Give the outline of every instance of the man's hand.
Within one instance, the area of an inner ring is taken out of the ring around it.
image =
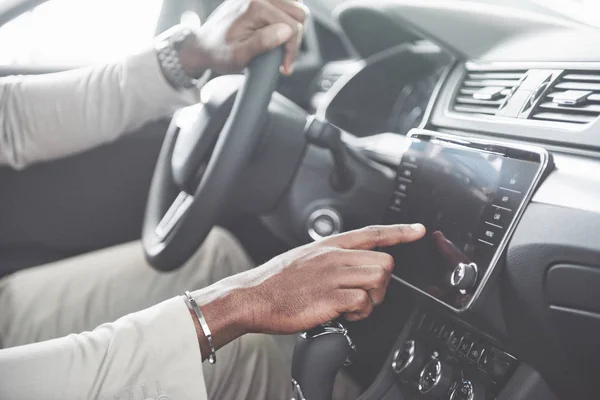
[[[303,30],[303,24],[308,15],[308,8],[299,1],[291,0],[226,0],[209,18],[197,32],[195,39],[184,42],[180,51],[180,56],[184,69],[191,76],[198,76],[209,69],[219,73],[229,73],[242,69],[256,56],[285,44],[285,56],[281,69],[284,74],[291,74],[293,62],[299,47]]]
[[[335,236],[291,250],[250,271],[228,278],[194,294],[211,329],[218,347],[245,333],[289,334],[304,331],[342,316],[351,322],[368,317],[375,306],[383,301],[394,265],[394,260],[389,254],[371,250],[377,247],[387,246],[414,241],[422,238],[426,231],[422,224],[410,225],[373,226]]]

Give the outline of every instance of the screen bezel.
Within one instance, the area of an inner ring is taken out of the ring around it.
[[[519,159],[527,159],[528,161],[539,162],[539,167],[528,189],[524,192],[524,196],[498,246],[487,269],[479,282],[470,300],[462,307],[458,308],[428,293],[407,281],[393,274],[391,278],[412,289],[457,313],[468,311],[483,293],[489,281],[496,276],[498,263],[514,231],[542,178],[550,165],[550,155],[546,149],[540,147],[507,142],[500,140],[494,140],[474,138],[451,134],[442,133],[421,129],[412,129],[407,136],[411,140],[439,141],[441,145],[456,146],[464,147],[470,151],[501,153],[507,157]]]

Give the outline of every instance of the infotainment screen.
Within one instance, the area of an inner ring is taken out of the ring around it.
[[[521,211],[547,164],[547,153],[538,148],[516,148],[485,142],[476,142],[452,136],[413,130],[411,145],[404,155],[397,173],[395,190],[385,217],[385,223],[423,223],[427,229],[426,238],[414,243],[400,245],[386,249],[395,259],[394,278],[458,310],[463,310],[469,307],[491,274],[492,269],[501,253]]]

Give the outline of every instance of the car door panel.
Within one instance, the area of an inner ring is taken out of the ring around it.
[[[167,121],[147,125],[139,131],[110,144],[64,159],[38,164],[18,172],[7,167],[0,168],[0,221],[0,277],[18,269],[121,243],[139,238],[147,193],[154,166],[167,126]]]

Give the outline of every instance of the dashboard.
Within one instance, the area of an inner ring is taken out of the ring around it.
[[[406,135],[411,129],[419,126],[422,121],[431,97],[440,78],[451,61],[451,57],[429,41],[417,41],[419,42],[402,44],[368,58],[365,61],[347,65],[347,73],[342,70],[324,98],[315,104],[317,114],[343,129],[355,135],[362,137],[384,132],[392,132]],[[388,80],[390,75],[395,75],[400,79]]]
[[[350,370],[365,389],[363,399],[599,399],[600,389],[596,371],[600,370],[600,243],[597,239],[600,218],[600,150],[600,30],[554,12],[547,15],[508,2],[460,1],[346,1],[335,12],[339,24],[361,57],[326,67],[316,81],[326,80],[311,103],[316,114],[344,131],[344,140],[351,152],[379,168],[380,175],[359,172],[360,189],[340,195],[318,183],[328,154],[316,151],[308,156],[311,167],[297,176],[301,188],[285,206],[299,238],[309,216],[317,207],[334,211],[346,230],[369,223],[425,222],[430,235],[418,245],[386,250],[395,256],[397,268],[386,301],[367,321],[349,326],[359,350]],[[382,51],[369,53],[369,40],[392,44]],[[307,193],[320,193],[317,199]],[[418,40],[404,40],[414,35]]]

